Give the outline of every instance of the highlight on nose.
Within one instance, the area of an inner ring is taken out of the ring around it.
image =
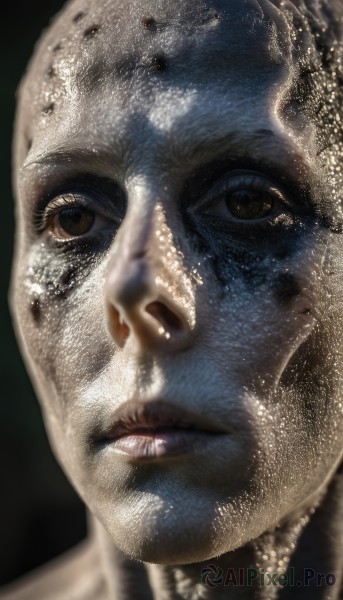
[[[187,343],[191,329],[183,307],[178,305],[167,290],[156,285],[153,270],[144,252],[139,254],[131,255],[130,259],[118,264],[114,263],[109,269],[105,281],[105,297],[108,328],[117,345],[122,348],[131,335],[137,344],[141,349],[166,343],[170,345],[183,346]]]

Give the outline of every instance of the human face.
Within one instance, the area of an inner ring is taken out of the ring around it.
[[[82,498],[124,552],[142,560],[170,564],[203,560],[241,546],[310,501],[330,477],[342,456],[341,251],[342,241],[333,226],[339,219],[337,186],[326,177],[325,164],[334,154],[324,153],[318,162],[317,123],[287,99],[297,70],[286,16],[266,1],[259,10],[252,2],[232,1],[226,13],[213,3],[175,3],[156,10],[153,4],[131,3],[123,14],[115,4],[96,3],[88,13],[69,5],[41,46],[22,92],[23,100],[17,131],[18,248],[13,280],[13,305],[20,339],[39,396],[49,436],[58,459]],[[24,133],[30,124],[33,144],[26,156]]]

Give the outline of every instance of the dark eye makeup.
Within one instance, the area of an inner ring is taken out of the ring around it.
[[[44,234],[54,241],[68,241],[88,238],[93,235],[97,235],[104,230],[118,228],[126,213],[126,201],[123,191],[112,180],[83,175],[68,182],[61,188],[49,193],[39,201],[34,214],[33,221],[34,228],[38,234]]]
[[[181,210],[186,210],[189,215],[204,221],[215,221],[217,227],[224,229],[228,227],[261,227],[282,221],[289,225],[293,222],[295,202],[281,185],[268,176],[258,171],[246,169],[231,169],[223,175],[204,180],[202,186],[199,179],[194,187],[191,183],[188,188],[190,192],[186,205],[181,204]],[[126,215],[126,200],[124,190],[112,180],[86,175],[82,175],[46,195],[38,204],[34,217],[34,227],[38,233],[43,233],[53,241],[62,243],[68,241],[80,242],[110,229],[117,229]]]
[[[98,211],[93,208],[94,201],[90,200],[83,194],[66,193],[53,199],[47,206],[42,214],[39,226],[40,231],[47,231],[57,239],[68,239],[82,236],[95,229],[95,227],[100,225],[99,221],[104,223],[111,220],[109,215],[107,216]]]
[[[260,232],[266,234],[266,229],[275,226],[288,227],[299,221],[302,209],[297,212],[295,199],[276,181],[263,173],[246,169],[233,169],[206,185],[204,192],[195,199],[190,192],[190,201],[187,201],[186,210],[188,217],[200,226],[208,226],[220,232],[236,235],[244,232],[248,235]]]
[[[283,213],[292,214],[291,206],[286,193],[270,179],[259,173],[247,171],[233,171],[217,181],[213,185],[195,207],[195,210],[199,211],[204,215],[208,215],[245,224],[253,225],[255,221],[271,220]]]

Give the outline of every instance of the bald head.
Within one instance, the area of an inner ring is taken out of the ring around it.
[[[193,2],[156,5],[152,2],[133,2],[124,4],[115,2],[88,3],[80,0],[68,3],[41,40],[22,86],[17,132],[17,165],[21,166],[32,143],[50,127],[56,130],[63,127],[80,128],[80,104],[85,106],[90,119],[88,103],[98,115],[112,96],[115,103],[131,103],[133,112],[146,111],[141,105],[143,95],[145,103],[150,103],[158,90],[170,90],[174,94],[181,88],[190,90],[198,82],[209,91],[213,81],[221,77],[225,80],[231,76],[246,86],[247,94],[267,77],[278,82],[276,109],[294,119],[300,112],[312,116],[321,130],[319,148],[338,139],[336,116],[342,97],[342,7],[340,2],[272,2],[268,0],[233,0],[225,5],[219,2]]]

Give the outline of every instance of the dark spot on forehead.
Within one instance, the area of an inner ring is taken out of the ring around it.
[[[86,14],[82,11],[80,11],[74,15],[73,19],[72,19],[74,23],[76,23],[80,21],[85,15]]]
[[[35,296],[32,297],[30,302],[29,309],[34,321],[38,324],[41,318],[41,303],[39,297],[35,295]]]
[[[274,292],[276,300],[281,304],[288,305],[296,295],[300,294],[301,290],[299,283],[297,279],[293,274],[287,272],[279,274],[274,282]]]
[[[47,76],[50,78],[54,77],[56,74],[56,73],[55,69],[53,65],[50,65],[47,71]]]
[[[155,19],[153,17],[149,16],[147,16],[142,19],[143,26],[149,29],[153,29],[153,27],[156,23]]]
[[[32,146],[32,138],[28,137],[26,140],[26,146],[27,152],[29,152]]]
[[[168,66],[168,64],[166,58],[162,55],[156,55],[152,58],[151,62],[151,66],[152,70],[161,72],[166,70]]]
[[[53,48],[52,50],[54,54],[55,53],[59,52],[62,48],[62,47],[61,43],[57,43]]]
[[[92,38],[100,29],[100,25],[94,24],[86,29],[83,34],[86,39]]]
[[[49,105],[44,108],[43,107],[42,114],[48,116],[52,114],[54,110],[55,106],[54,103],[50,103]]]

